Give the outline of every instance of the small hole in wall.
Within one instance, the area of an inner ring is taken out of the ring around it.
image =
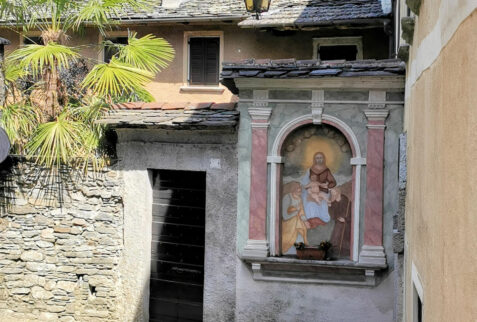
[[[80,286],[81,286],[84,280],[84,274],[76,274],[79,287]]]
[[[89,285],[90,296],[95,297],[96,295],[96,287],[92,285]]]

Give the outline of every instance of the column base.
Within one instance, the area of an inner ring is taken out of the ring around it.
[[[265,240],[250,240],[249,238],[242,254],[243,257],[252,258],[264,258],[268,257],[269,253],[269,246],[267,241]]]
[[[359,263],[362,264],[368,264],[381,265],[385,266],[386,264],[386,255],[385,255],[383,246],[376,246],[364,245],[361,250],[360,254],[359,255]]]

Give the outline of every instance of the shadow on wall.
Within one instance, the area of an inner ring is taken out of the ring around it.
[[[73,169],[65,166],[60,168],[59,170],[42,167],[19,156],[9,156],[0,166],[0,215],[4,215],[12,211],[17,214],[18,207],[24,207],[24,211],[33,210],[25,206],[29,204],[33,207],[51,207],[60,208],[66,203],[71,203],[71,192],[75,190],[81,189],[81,183],[90,175],[100,177],[103,173],[91,171],[87,173],[79,169]]]

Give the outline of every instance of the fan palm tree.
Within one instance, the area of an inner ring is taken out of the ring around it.
[[[116,47],[116,53],[108,63],[101,62],[95,65],[78,85],[73,94],[67,90],[60,74],[82,59],[78,48],[67,45],[66,40],[71,33],[81,31],[86,24],[95,26],[104,36],[108,29],[119,23],[126,10],[147,10],[147,3],[143,0],[86,0],[82,1],[60,0],[0,0],[0,19],[8,23],[12,29],[20,31],[37,30],[41,32],[42,43],[26,45],[16,50],[9,55],[2,70],[5,74],[8,97],[5,104],[1,123],[6,129],[17,152],[22,153],[51,168],[65,164],[70,166],[85,165],[92,162],[96,164],[104,158],[98,149],[105,129],[94,122],[114,103],[133,99],[152,100],[152,96],[144,87],[174,58],[174,50],[166,40],[149,35],[139,37],[134,33],[128,34],[128,43],[123,45],[108,43],[102,45]],[[20,90],[19,81],[29,83]]]

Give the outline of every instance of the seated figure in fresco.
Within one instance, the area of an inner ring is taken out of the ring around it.
[[[331,220],[328,210],[329,207],[334,200],[339,201],[339,191],[329,191],[336,186],[336,181],[326,164],[326,158],[323,152],[316,152],[313,157],[313,165],[306,173],[301,182],[304,189],[302,191],[302,198],[306,217],[308,221],[310,228],[314,228],[320,225],[325,225]]]
[[[302,189],[300,183],[296,182],[290,182],[284,188],[284,196],[282,200],[282,252],[287,253],[294,244],[298,242],[302,242],[308,245],[307,234],[307,229],[310,228],[304,211],[301,195]]]

